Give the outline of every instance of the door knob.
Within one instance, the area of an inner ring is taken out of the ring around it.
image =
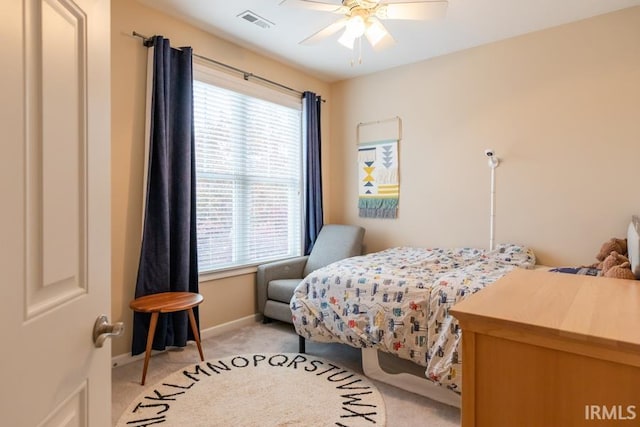
[[[124,331],[124,324],[121,322],[117,322],[113,324],[109,323],[108,317],[105,315],[100,315],[96,320],[93,331],[93,340],[95,347],[100,348],[103,346],[105,340],[109,338],[122,335]]]

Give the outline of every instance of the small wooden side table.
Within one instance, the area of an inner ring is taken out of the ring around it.
[[[136,312],[147,313],[151,313],[151,317],[147,339],[144,364],[142,376],[141,385],[145,384],[146,375],[154,337],[158,319],[160,313],[168,313],[187,310],[192,331],[197,345],[201,360],[204,361],[204,357],[193,309],[203,301],[203,296],[197,293],[185,292],[165,292],[142,296],[130,302],[130,308]]]

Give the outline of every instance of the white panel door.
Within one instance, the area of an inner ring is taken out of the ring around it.
[[[110,343],[96,349],[92,337],[94,322],[99,315],[110,313],[110,0],[1,0],[0,5],[0,207],[0,375],[3,384],[0,401],[0,424],[7,426],[107,426],[111,425]]]

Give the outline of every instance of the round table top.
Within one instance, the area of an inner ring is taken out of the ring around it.
[[[200,304],[204,300],[203,296],[197,293],[187,292],[163,292],[140,297],[130,302],[130,308],[137,312],[150,313],[154,312],[167,313],[186,310],[194,307]]]

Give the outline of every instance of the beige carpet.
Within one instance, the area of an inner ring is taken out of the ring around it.
[[[252,353],[297,353],[298,339],[291,325],[278,322],[265,325],[258,323],[203,340],[203,347],[206,360]],[[385,404],[387,427],[454,427],[460,425],[460,410],[382,383],[372,381],[381,393]],[[115,426],[117,421],[126,409],[146,388],[139,385],[142,368],[142,359],[133,363],[116,367],[112,371],[112,422]],[[147,376],[147,384],[155,384],[175,371],[199,362],[197,350],[194,345],[189,345],[184,351],[169,351],[155,355],[151,359]],[[324,344],[307,342],[307,355],[323,358],[362,375],[360,351],[341,344]]]

